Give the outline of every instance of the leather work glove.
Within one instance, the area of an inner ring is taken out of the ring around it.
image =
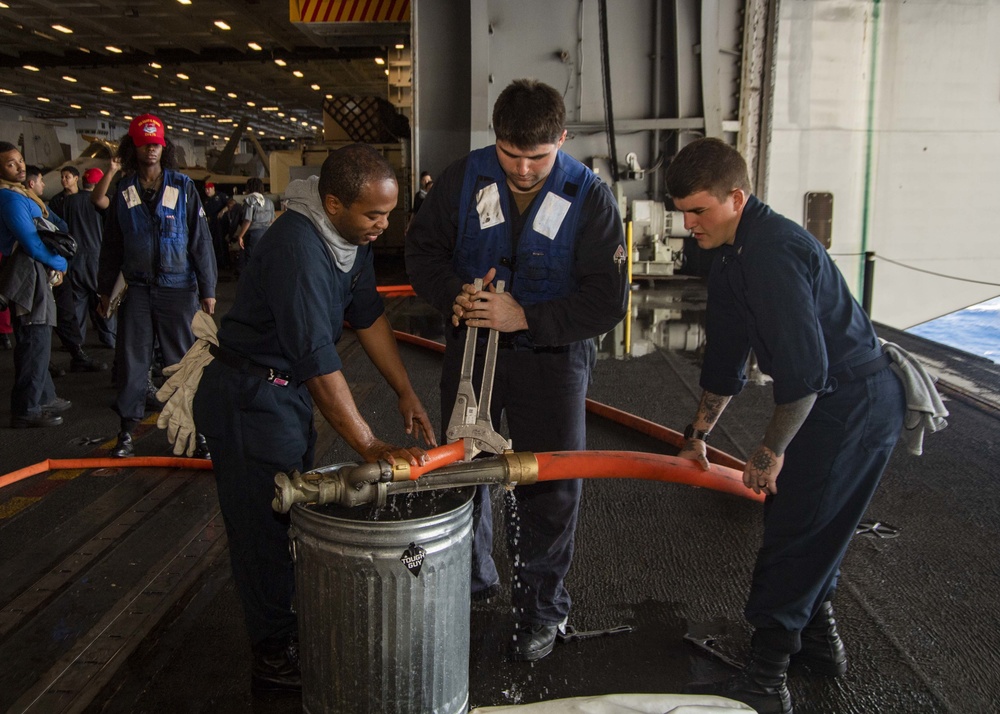
[[[205,367],[214,359],[209,350],[211,344],[218,346],[217,327],[212,317],[203,311],[198,311],[192,321],[192,329],[197,339],[179,363],[164,368],[163,373],[168,379],[155,395],[164,405],[157,420],[158,428],[167,430],[168,439],[173,445],[173,454],[192,456],[196,449],[196,428],[193,416],[193,400]]]

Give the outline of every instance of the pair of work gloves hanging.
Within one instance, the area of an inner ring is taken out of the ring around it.
[[[164,368],[163,373],[168,379],[157,392],[156,398],[164,404],[157,421],[158,428],[167,430],[167,438],[173,445],[173,454],[193,456],[197,447],[197,433],[193,415],[193,401],[205,367],[214,359],[209,350],[211,345],[218,346],[217,327],[212,317],[199,309],[192,321],[192,330],[197,339],[179,363]]]

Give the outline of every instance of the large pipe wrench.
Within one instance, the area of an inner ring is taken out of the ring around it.
[[[511,449],[511,443],[494,430],[490,416],[491,396],[496,364],[499,333],[493,329],[489,330],[480,392],[478,400],[472,383],[476,354],[478,327],[467,326],[461,374],[454,407],[447,426],[446,436],[449,443],[464,439],[465,460],[469,461],[482,452],[501,454]],[[503,293],[504,281],[495,281],[496,293]],[[483,282],[480,277],[473,282],[477,290],[482,290]]]

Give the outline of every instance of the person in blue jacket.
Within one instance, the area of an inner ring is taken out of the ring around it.
[[[70,401],[57,398],[48,368],[50,360],[52,327],[56,325],[55,304],[51,286],[62,282],[68,266],[65,258],[50,251],[39,237],[35,221],[46,217],[50,214],[40,199],[22,185],[26,175],[25,161],[17,147],[7,142],[0,142],[0,254],[4,255],[4,281],[0,288],[9,306],[16,344],[14,351],[15,376],[11,396],[11,428],[58,426],[64,422],[61,413],[70,408]]]
[[[255,695],[301,692],[297,621],[294,605],[294,573],[288,538],[289,518],[272,510],[275,473],[312,469],[315,443],[314,406],[365,462],[403,460],[415,465],[425,462],[425,452],[418,447],[400,448],[378,438],[355,405],[337,347],[346,320],[356,332],[359,343],[396,394],[406,433],[422,437],[425,444],[437,444],[429,417],[411,385],[375,283],[373,243],[388,225],[388,217],[397,202],[398,188],[393,169],[373,147],[357,143],[331,152],[317,177],[290,182],[284,194],[287,210],[266,230],[240,280],[234,304],[223,319],[193,402],[194,421],[210,445],[228,539],[234,580],[241,600],[253,655],[251,687]]]
[[[406,267],[415,291],[441,311],[446,319],[446,350],[441,381],[442,417],[447,421],[454,405],[460,373],[466,325],[496,329],[501,333],[491,405],[494,428],[498,428],[504,411],[515,451],[585,450],[585,397],[596,355],[594,339],[612,329],[626,314],[628,285],[623,224],[611,191],[587,167],[560,150],[566,139],[564,102],[555,88],[530,79],[512,81],[499,95],[492,114],[497,144],[475,151],[446,169],[415,214],[406,239]],[[516,621],[509,654],[513,659],[532,661],[549,655],[572,604],[564,582],[570,568],[582,485],[578,479],[520,487],[508,505],[507,534],[515,569],[512,598]],[[499,576],[492,557],[492,519],[489,488],[478,487],[474,508],[473,599],[487,599],[499,590]],[[505,280],[505,293],[492,291],[494,280]],[[474,279],[483,277],[484,289],[476,292]]]
[[[98,290],[101,300],[100,315],[107,316],[110,297],[120,271],[129,286],[118,313],[116,348],[118,394],[113,407],[120,417],[120,431],[111,456],[124,457],[134,454],[133,431],[144,416],[149,372],[152,362],[155,337],[166,365],[178,364],[195,340],[190,323],[199,307],[210,315],[214,313],[217,272],[212,239],[195,183],[176,169],[173,146],[166,138],[162,121],[152,114],[136,116],[118,147],[123,173],[111,198],[99,263]],[[207,458],[208,452],[201,438],[197,456]],[[96,203],[104,194],[91,196]]]
[[[732,396],[738,394],[747,381],[746,366],[752,348],[762,371],[773,378],[774,411],[760,444],[747,461],[743,476],[745,487],[765,494],[764,531],[744,612],[753,629],[750,660],[743,671],[724,682],[694,683],[688,691],[724,696],[747,703],[763,714],[791,714],[792,705],[785,678],[791,658],[820,674],[840,677],[847,669],[846,653],[837,630],[832,603],[845,551],[877,487],[901,429],[905,408],[903,386],[892,370],[871,323],[821,243],[805,230],[752,195],[745,161],[736,150],[720,140],[707,137],[688,144],[667,166],[666,188],[701,249],[718,249],[708,280],[706,347],[700,381],[703,391],[695,417],[687,427],[681,457],[695,459],[707,469],[706,440]]]

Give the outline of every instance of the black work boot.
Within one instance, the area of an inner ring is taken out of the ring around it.
[[[847,657],[845,648],[838,632],[831,601],[824,601],[817,613],[801,632],[801,650],[792,657],[794,664],[804,666],[818,674],[833,677],[843,676],[847,670]]]
[[[537,661],[549,655],[553,650],[560,626],[556,624],[518,623],[510,645],[509,655],[512,660],[519,661]]]
[[[70,365],[70,371],[75,373],[92,372],[99,372],[109,369],[106,363],[97,361],[90,358],[82,348],[78,348],[73,354]]]
[[[124,458],[134,456],[134,442],[132,434],[139,424],[139,420],[127,419],[122,418],[120,422],[120,431],[117,438],[117,441],[110,453],[111,456],[117,458]]]
[[[251,682],[251,689],[254,696],[264,697],[285,694],[301,693],[302,688],[299,662],[298,639],[294,636],[269,638],[253,646],[253,664]]]
[[[209,460],[211,460],[211,453],[205,437],[201,433],[196,433],[196,447],[193,454],[194,458]]]
[[[128,431],[123,431],[118,434],[116,443],[109,454],[115,458],[124,458],[134,456],[134,444],[132,434]]]
[[[759,643],[753,642],[750,660],[741,672],[727,679],[715,682],[700,682],[687,685],[684,689],[686,693],[715,695],[725,697],[748,704],[760,714],[793,714],[792,702],[786,683],[786,674],[789,663],[789,654],[763,648]]]

